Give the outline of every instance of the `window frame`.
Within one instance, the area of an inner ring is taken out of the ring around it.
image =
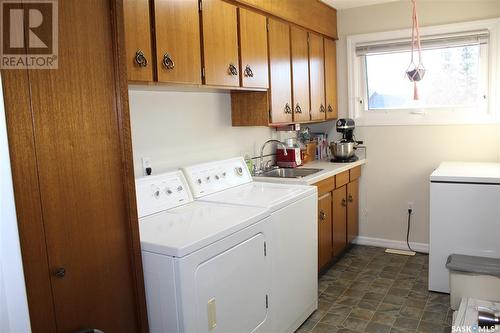
[[[487,90],[487,98],[483,107],[458,107],[435,107],[403,109],[391,109],[367,110],[364,101],[367,96],[367,86],[365,57],[356,55],[356,45],[360,44],[394,39],[407,38],[411,35],[411,29],[398,30],[348,36],[347,41],[348,98],[348,109],[349,117],[355,119],[358,126],[412,125],[424,125],[433,124],[438,125],[496,123],[500,123],[500,111],[496,110],[500,102],[500,54],[498,50],[500,43],[500,18],[425,27],[420,28],[422,36],[428,35],[451,34],[479,30],[489,30],[489,40],[486,53],[487,62],[481,62],[482,68],[487,63]],[[480,71],[484,73],[484,68]]]

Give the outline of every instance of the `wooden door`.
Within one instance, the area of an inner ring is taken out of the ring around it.
[[[347,186],[347,198],[348,202],[347,221],[347,240],[349,244],[358,236],[359,232],[359,178],[350,182]]]
[[[128,80],[135,81],[153,81],[153,77],[154,61],[151,44],[150,8],[148,0],[124,0],[123,4],[124,8],[126,59]]]
[[[162,82],[196,84],[201,84],[201,58],[199,17],[198,0],[154,0],[156,46],[157,68],[158,81]]]
[[[293,113],[293,119],[295,122],[306,121],[310,120],[309,80],[308,47],[308,32],[298,27],[292,26],[291,29],[291,44],[292,78]]]
[[[271,123],[292,123],[291,70],[290,37],[290,29],[288,24],[274,19],[269,19],[269,29],[268,33],[269,49],[270,98],[271,116]]]
[[[325,111],[326,111],[325,107],[324,68],[324,56],[323,37],[313,33],[309,33],[309,58],[310,80],[311,115],[311,120],[322,120],[326,118]]]
[[[269,88],[267,40],[267,21],[265,16],[248,10],[243,8],[239,8],[239,30],[240,52],[240,70],[241,86],[249,88]]]
[[[324,42],[325,64],[325,88],[326,110],[326,119],[336,119],[338,116],[337,89],[337,76],[336,53],[336,42],[333,40],[324,38]]]
[[[327,193],[318,198],[318,270],[319,270],[329,263],[332,258],[332,192],[327,192]]]
[[[343,186],[338,188],[333,191],[333,225],[332,229],[333,241],[333,255],[335,256],[339,254],[344,250],[346,246],[347,236],[347,200],[346,196],[347,186]]]
[[[135,197],[127,94],[126,53],[123,47],[123,8],[120,1],[87,0],[83,1],[59,1],[58,6],[58,68],[53,70],[26,70],[14,76],[2,71],[9,139],[14,143],[10,148],[16,205],[31,321],[32,332],[76,332],[83,329],[96,328],[106,332],[148,332]]]
[[[239,77],[238,44],[237,19],[237,7],[221,0],[202,0],[202,16],[204,63],[204,83],[208,85],[229,86],[238,87],[240,81]]]

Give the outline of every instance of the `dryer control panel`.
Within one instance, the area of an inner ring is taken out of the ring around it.
[[[172,172],[136,179],[136,193],[139,218],[173,208],[194,201],[187,182],[181,171]]]
[[[243,158],[241,157],[225,160],[212,162],[190,166],[182,169],[191,189],[194,198],[199,198],[214,193],[247,183],[252,182],[252,177]]]

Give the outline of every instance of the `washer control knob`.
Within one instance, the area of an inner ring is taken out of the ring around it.
[[[219,175],[215,175],[215,179],[218,180],[220,179],[220,176]]]
[[[222,175],[222,177],[226,177],[227,173],[225,172],[223,172]]]
[[[201,179],[197,179],[197,183],[200,184],[202,183],[202,180]]]
[[[165,192],[169,195],[171,195],[173,193],[171,189],[169,188],[167,188]]]
[[[206,179],[207,182],[211,181],[210,180],[210,176],[207,176]]]
[[[158,199],[160,195],[160,191],[159,189],[155,189],[153,193],[154,197],[157,199]]]
[[[236,167],[235,169],[236,175],[241,176],[243,175],[243,169],[240,167]]]
[[[180,192],[184,189],[183,188],[180,184],[177,188],[177,191]]]

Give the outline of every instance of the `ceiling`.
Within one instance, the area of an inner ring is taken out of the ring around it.
[[[330,6],[335,8],[339,10],[357,7],[373,5],[390,2],[399,1],[400,0],[319,0]]]

